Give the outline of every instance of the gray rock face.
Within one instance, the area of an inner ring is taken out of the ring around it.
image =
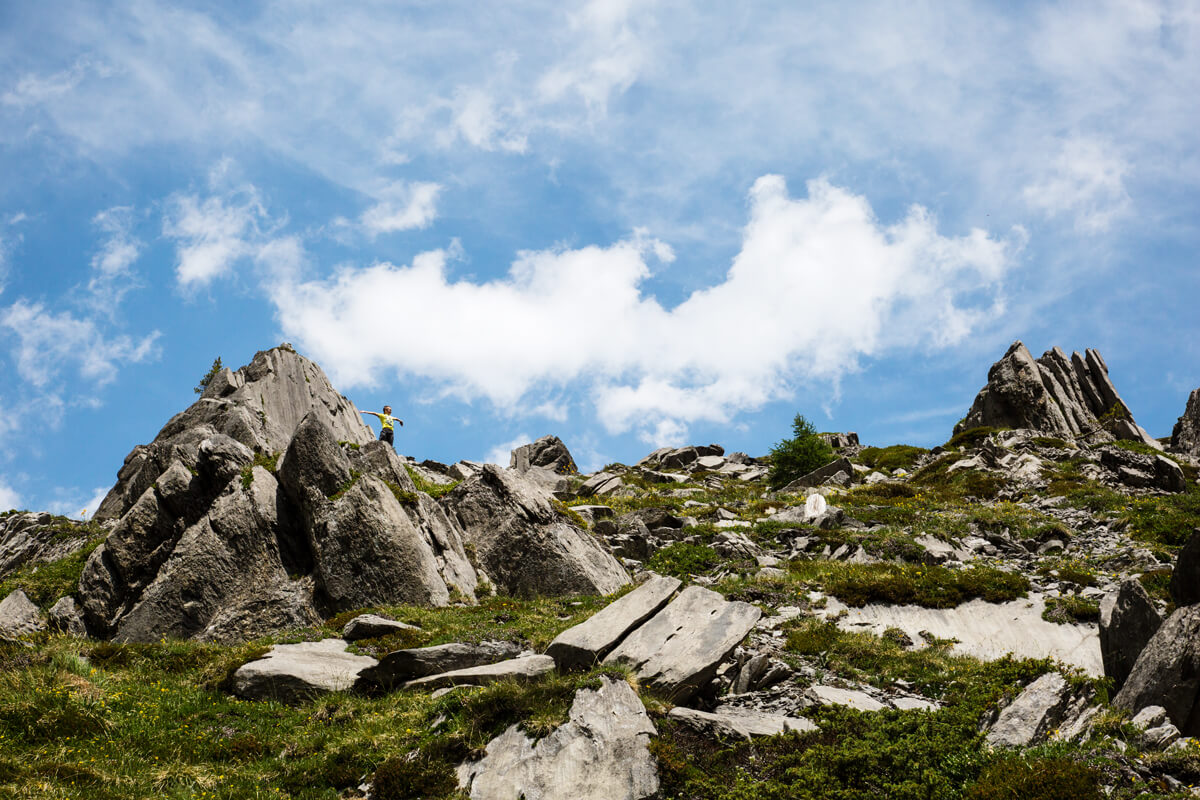
[[[1105,675],[1113,679],[1115,689],[1121,688],[1143,649],[1162,623],[1161,617],[1140,581],[1132,578],[1123,581],[1118,590],[1105,596],[1100,605],[1099,637]]]
[[[521,473],[528,472],[530,468],[539,467],[561,475],[578,473],[578,469],[571,455],[563,442],[557,436],[545,436],[532,443],[516,448],[511,452],[510,467]]]
[[[1200,733],[1200,627],[1200,604],[1176,609],[1146,645],[1121,689],[1112,700],[1113,705],[1134,712],[1154,704],[1165,708],[1172,722],[1188,737]]]
[[[567,722],[535,744],[515,724],[487,745],[485,758],[463,764],[458,770],[459,784],[472,800],[582,800],[594,798],[609,800],[638,800],[656,793],[659,785],[655,764],[648,748],[649,738],[657,733],[635,692],[626,683],[603,677],[600,689],[578,691]]]
[[[275,645],[264,658],[245,664],[236,671],[233,678],[234,691],[238,696],[249,699],[272,699],[287,703],[300,702],[325,693],[348,690],[354,683],[361,671],[376,664],[376,659],[345,652],[348,643],[340,639],[326,639],[321,641],[293,644]]]
[[[389,653],[382,658],[378,665],[364,671],[360,677],[360,684],[365,688],[373,687],[394,688],[408,681],[426,676],[490,664],[514,658],[520,651],[520,647],[514,643],[502,641],[488,641],[476,644],[452,643],[428,647],[397,650]]]
[[[352,471],[349,457],[343,452],[332,429],[316,414],[309,414],[302,419],[278,466],[278,475],[281,485],[295,501],[305,507],[318,506],[320,498],[330,498],[350,483]]]
[[[1097,351],[1088,348],[1084,357],[1075,352],[1070,359],[1057,346],[1035,361],[1024,344],[1017,340],[989,371],[987,385],[980,391],[967,415],[954,429],[955,434],[976,427],[1026,428],[1064,439],[1095,435],[1138,440],[1157,448],[1155,440],[1125,416],[1127,410],[1108,376],[1107,366]],[[1106,433],[1100,419],[1107,416],[1112,421]],[[1124,419],[1128,425],[1116,425]]]
[[[0,580],[23,565],[54,561],[70,555],[83,548],[96,533],[71,521],[56,517],[48,512],[19,512],[0,518]]]
[[[464,536],[476,548],[477,562],[503,591],[519,596],[578,594],[610,594],[629,582],[629,577],[614,557],[591,536],[573,525],[551,505],[551,498],[543,489],[512,471],[486,464],[480,473],[464,481],[442,500],[448,515],[456,521]]]
[[[563,632],[551,642],[546,651],[562,670],[578,667],[588,668],[597,662],[613,648],[630,632],[664,607],[681,584],[679,579],[656,575],[633,591],[607,606],[582,623]]]
[[[1200,387],[1190,393],[1184,413],[1177,421],[1173,428],[1171,440],[1171,448],[1175,451],[1188,454],[1200,458]]]
[[[51,629],[77,637],[87,637],[86,625],[80,608],[72,597],[68,596],[59,599],[48,611],[49,625]]]
[[[1136,453],[1114,446],[1100,447],[1101,464],[1115,473],[1120,481],[1127,485],[1139,488],[1147,488],[1151,487],[1171,492],[1180,492],[1186,488],[1186,479],[1180,466],[1172,460],[1161,455],[1151,455]]]
[[[0,637],[17,637],[38,632],[45,629],[39,609],[27,596],[21,589],[15,589],[0,604]]]
[[[554,660],[548,656],[542,655],[529,655],[499,662],[454,670],[426,676],[403,683],[403,688],[427,690],[460,685],[485,685],[500,681],[529,681],[545,675],[554,670]]]
[[[1004,708],[987,734],[987,742],[993,746],[1016,747],[1027,746],[1043,739],[1063,722],[1072,705],[1073,694],[1065,678],[1056,671],[1042,676],[1029,685],[1010,705]]]
[[[363,639],[374,638],[408,630],[421,630],[418,627],[372,614],[362,614],[352,619],[343,627],[342,638],[348,641],[357,641]]]
[[[717,668],[750,631],[762,613],[757,607],[741,602],[728,602],[718,593],[696,586],[686,589],[661,611],[626,637],[619,646],[604,659],[604,663],[626,665],[636,671],[640,680],[657,686],[677,702],[684,702],[711,680]]]
[[[301,627],[320,622],[313,606],[310,583],[290,578],[279,549],[280,527],[277,484],[273,476],[260,466],[253,469],[249,488],[234,481],[226,492],[217,497],[203,517],[185,529],[152,579],[138,592],[128,583],[115,614],[103,622],[119,641],[155,641],[164,636],[225,641],[240,640],[286,628]]]
[[[288,344],[266,351],[257,353],[251,363],[236,371],[223,370],[211,379],[204,394],[196,403],[170,420],[149,445],[138,445],[126,458],[115,485],[94,515],[95,519],[119,519],[145,492],[174,460],[189,468],[197,465],[201,441],[224,434],[256,453],[282,453],[302,419],[311,412],[320,415],[337,439],[365,445],[374,438],[351,403],[335,391],[318,365],[297,354]]]
[[[716,738],[732,738],[749,739],[753,737],[778,735],[787,731],[805,732],[818,729],[816,724],[805,718],[761,712],[743,708],[721,707],[714,713],[678,706],[669,711],[669,718],[685,724],[702,734]]]
[[[1191,606],[1200,602],[1200,529],[1194,531],[1184,546],[1178,553],[1172,572],[1169,588],[1172,599],[1177,607]]]

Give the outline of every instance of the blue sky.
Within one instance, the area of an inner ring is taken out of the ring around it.
[[[857,430],[866,443],[941,443],[968,408],[994,360],[1018,337],[1033,350],[1098,348],[1140,424],[1164,437],[1200,379],[1200,136],[1200,11],[1193,2],[934,3],[414,2],[128,3],[107,9],[72,2],[0,4],[0,425],[0,508],[93,509],[129,452],[195,399],[191,389],[216,356],[233,368],[284,340],[315,360],[361,409],[391,404],[406,421],[396,447],[420,459],[486,459],[547,432],[561,435],[585,469],[635,460],[659,444],[699,442],[760,454],[785,435],[798,410],[825,430]]]

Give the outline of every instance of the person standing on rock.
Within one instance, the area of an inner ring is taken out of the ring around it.
[[[391,416],[392,408],[388,405],[384,405],[382,413],[378,412],[360,411],[360,414],[373,415],[380,419],[381,429],[378,439],[385,441],[394,448],[394,437],[393,422],[397,423],[402,427],[404,423],[401,419]]]

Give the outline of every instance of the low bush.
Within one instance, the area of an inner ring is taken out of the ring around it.
[[[930,608],[952,608],[977,597],[993,603],[1009,601],[1025,595],[1030,587],[1029,580],[1022,575],[984,566],[955,570],[940,566],[877,564],[849,564],[837,562],[823,562],[828,565],[820,579],[825,591],[851,607],[860,607],[869,603],[910,604]],[[802,564],[818,564],[822,562],[792,562]]]
[[[647,562],[647,568],[659,573],[684,578],[694,575],[707,573],[721,562],[721,556],[709,546],[685,542],[675,542],[655,552]]]
[[[968,448],[977,446],[983,443],[988,437],[997,432],[1005,429],[1001,428],[982,426],[968,429],[955,434],[947,442],[945,446],[954,448],[961,447]]]
[[[1151,544],[1157,544],[1172,548],[1181,547],[1200,526],[1200,487],[1192,485],[1183,492],[1166,496],[1139,498],[1132,501],[1120,516],[1120,520],[1126,524],[1129,535],[1138,540]]]
[[[964,800],[1011,800],[1016,797],[1022,800],[1101,800],[1104,796],[1099,783],[1099,774],[1089,767],[1066,758],[1054,757],[1028,759],[1017,755],[1002,758],[990,764],[984,769],[977,782],[968,788],[964,795]]]
[[[1100,617],[1099,602],[1076,595],[1067,595],[1059,597],[1050,597],[1046,599],[1042,619],[1057,624],[1074,624],[1098,622]]]
[[[869,447],[865,448],[858,454],[857,459],[863,464],[873,469],[891,471],[898,468],[911,469],[919,458],[929,452],[926,448],[907,445],[893,445],[885,448]]]

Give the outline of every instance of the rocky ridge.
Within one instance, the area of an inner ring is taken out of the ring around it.
[[[726,770],[719,750],[751,766],[719,779],[749,792],[772,782],[786,761],[797,787],[868,779],[834,749],[869,753],[878,734],[892,747],[938,720],[937,750],[1003,768],[1011,750],[1054,741],[1069,755],[1030,757],[1037,770],[1067,769],[1066,763],[1104,764],[1087,779],[1113,797],[1186,796],[1200,693],[1189,668],[1200,592],[1200,525],[1196,458],[1173,445],[1167,454],[1126,430],[1123,440],[1088,402],[1089,390],[1103,401],[1107,369],[1092,350],[1078,385],[1012,349],[989,373],[989,386],[943,448],[864,448],[853,434],[826,434],[841,459],[777,492],[766,490],[767,462],[716,445],[661,449],[632,465],[580,476],[565,444],[551,436],[514,450],[508,469],[462,461],[451,466],[399,457],[380,442],[352,440],[321,396],[272,444],[191,408],[203,437],[183,425],[126,461],[111,507],[121,509],[93,527],[50,534],[63,521],[26,513],[0,519],[0,554],[14,553],[4,577],[16,590],[0,603],[0,628],[16,639],[84,655],[113,685],[143,647],[198,654],[229,652],[227,679],[210,685],[212,707],[257,709],[266,699],[365,733],[370,719],[391,718],[383,754],[368,758],[346,740],[315,780],[300,739],[262,765],[279,785],[328,780],[343,796],[412,797],[396,786],[439,786],[425,796],[714,797],[683,764]],[[226,394],[279,377],[317,374],[287,348],[259,355],[277,366]],[[77,583],[65,593],[53,593],[35,577],[90,552]],[[925,768],[917,750],[869,779],[888,787]],[[1029,406],[1006,420],[991,412],[1024,395]],[[1106,675],[1120,691],[1108,705],[1096,681]],[[245,392],[222,409],[243,422]],[[347,778],[333,778],[337,758],[355,765]],[[80,638],[35,632],[51,624]],[[270,408],[297,410],[297,403],[268,401]]]

